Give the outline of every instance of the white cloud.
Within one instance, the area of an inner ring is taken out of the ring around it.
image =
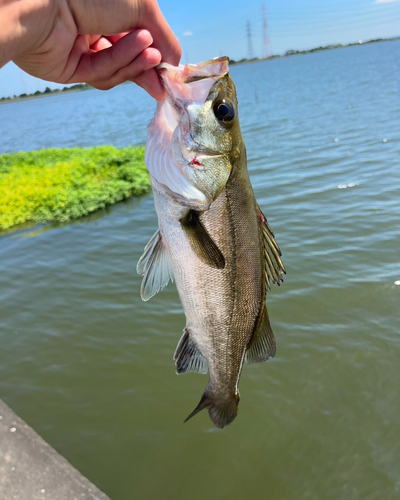
[[[373,3],[377,4],[392,3],[399,1],[400,0],[375,0]]]
[[[189,31],[185,31],[183,34],[183,36],[192,36],[193,34],[193,33]]]

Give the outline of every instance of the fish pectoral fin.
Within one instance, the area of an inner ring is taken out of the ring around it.
[[[198,212],[193,210],[189,210],[188,214],[181,219],[180,220],[181,225],[193,250],[201,260],[210,266],[219,269],[223,269],[225,266],[225,258],[200,221]]]
[[[182,336],[178,344],[174,354],[174,358],[177,369],[177,374],[181,374],[189,372],[195,372],[203,374],[206,374],[208,370],[208,365],[206,360],[199,350],[195,342],[190,337],[189,331],[185,328]]]
[[[139,260],[137,266],[137,273],[143,275],[143,279],[141,287],[141,296],[142,300],[147,301],[166,286],[171,278],[173,282],[173,273],[169,253],[165,245],[161,231],[159,229],[153,236],[146,246],[143,254]]]
[[[264,215],[258,206],[258,213],[262,229],[264,250],[265,272],[266,287],[267,291],[270,290],[270,282],[271,282],[280,286],[280,283],[284,281],[283,279],[282,272],[286,275],[286,271],[281,259],[282,254],[278,245],[276,242],[275,237]]]
[[[265,303],[264,303],[259,324],[252,338],[249,343],[245,357],[246,363],[254,363],[266,361],[270,358],[275,356],[276,348],[276,342],[270,324],[267,309]]]

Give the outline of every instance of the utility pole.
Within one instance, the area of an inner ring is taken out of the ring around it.
[[[268,34],[268,30],[266,12],[266,8],[265,4],[262,5],[263,15],[263,52],[262,57],[266,58],[266,59],[272,56],[270,45],[269,37]]]
[[[248,48],[248,59],[253,59],[253,51],[251,33],[251,28],[249,20],[247,23],[247,30]]]

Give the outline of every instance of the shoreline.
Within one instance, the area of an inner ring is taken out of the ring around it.
[[[48,90],[42,92],[38,91],[32,94],[28,94],[26,95],[22,94],[13,98],[6,98],[4,97],[0,98],[0,104],[6,104],[23,101],[30,100],[38,98],[48,97],[56,95],[61,95],[78,92],[89,90],[93,90],[95,88],[87,84],[77,84],[70,87],[65,87],[62,89],[56,89],[52,90],[47,87]]]
[[[341,44],[331,44],[326,46],[322,46],[306,50],[298,50],[292,49],[281,55],[273,55],[267,58],[256,58],[250,59],[244,58],[240,60],[231,59],[229,64],[233,66],[277,59],[312,53],[338,49],[374,43],[388,42],[400,40],[400,36],[384,39],[381,38],[364,41],[360,41],[343,45]],[[0,104],[6,104],[39,98],[88,90],[92,90],[95,88],[87,84],[77,84],[71,87],[64,87],[64,89],[56,89],[52,90],[47,87],[45,91],[43,92],[38,91],[33,94],[21,95],[10,98],[4,97],[0,98]]]
[[[230,60],[230,65],[235,65],[248,64],[256,62],[266,61],[307,54],[311,53],[327,51],[346,48],[351,47],[365,45],[375,43],[390,42],[400,40],[400,36],[386,39],[375,39],[364,41],[360,41],[347,44],[331,44],[326,46],[322,46],[310,49],[304,50],[297,50],[293,49],[289,50],[284,54],[280,55],[273,55],[267,58],[257,58],[249,59],[245,58],[238,61],[234,60]]]

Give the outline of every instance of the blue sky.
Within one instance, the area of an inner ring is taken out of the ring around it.
[[[315,0],[265,0],[270,48],[273,54],[281,54],[290,49],[306,49],[336,43],[346,43],[377,38],[386,38],[400,35],[400,0],[327,0],[323,2]],[[253,55],[261,57],[263,46],[262,41],[262,1],[247,0],[204,0],[197,2],[191,2],[180,0],[158,0],[161,10],[179,39],[183,50],[182,62],[197,62],[221,55],[227,55],[235,60],[248,56],[247,21],[251,27]],[[29,76],[14,65],[10,63],[0,70],[0,97],[43,90],[48,86],[52,88],[62,87]]]

